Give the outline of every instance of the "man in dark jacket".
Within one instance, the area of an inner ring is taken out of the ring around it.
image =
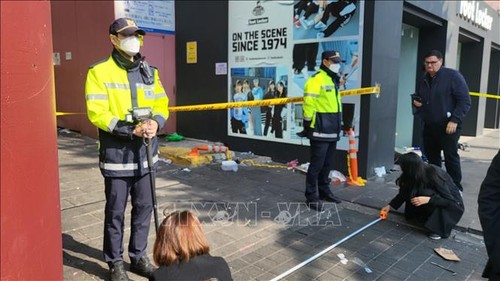
[[[413,104],[416,108],[415,114],[422,118],[424,122],[423,137],[423,144],[426,155],[430,163],[441,167],[441,150],[444,154],[445,166],[447,171],[459,189],[463,191],[461,183],[462,176],[461,172],[460,159],[458,152],[458,141],[460,136],[462,120],[470,108],[471,104],[469,89],[464,78],[458,71],[451,69],[442,66],[443,58],[442,53],[436,50],[432,50],[425,56],[424,61],[426,73],[418,85],[416,94],[413,97]]]
[[[500,280],[500,241],[498,238],[500,235],[500,149],[492,161],[492,162],[487,172],[487,174],[481,186],[478,198],[478,211],[479,217],[484,234],[484,239],[489,259],[483,273],[483,277],[493,281],[494,280]]]

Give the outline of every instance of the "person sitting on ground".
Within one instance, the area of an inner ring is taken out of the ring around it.
[[[402,171],[401,176],[396,180],[396,184],[400,187],[399,192],[382,210],[388,212],[391,207],[396,210],[404,203],[406,203],[404,215],[407,220],[423,224],[426,229],[430,231],[429,238],[436,240],[449,237],[452,229],[458,222],[464,213],[464,207],[462,197],[458,188],[454,183],[450,176],[442,169],[434,165],[425,163],[416,153],[411,152],[401,156],[398,161]]]
[[[209,280],[213,279],[222,281],[227,280],[232,280],[231,272],[227,263],[223,258],[209,255],[209,247],[208,242],[204,234],[200,223],[197,217],[189,211],[175,211],[167,216],[163,221],[159,227],[154,245],[153,254],[153,258],[155,262],[159,267],[149,279],[150,281],[171,280]]]

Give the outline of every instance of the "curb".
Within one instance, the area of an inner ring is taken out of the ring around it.
[[[452,228],[454,229],[461,232],[466,233],[471,233],[471,234],[483,236],[483,231],[481,230],[476,229],[468,227],[460,226],[461,225],[456,225]],[[405,219],[403,213],[396,211],[391,211],[391,215],[397,215],[400,219],[397,220],[397,222],[411,227],[417,228],[419,228],[414,225],[408,223]],[[344,201],[349,203],[372,209],[379,211],[380,209],[373,206],[368,205],[356,202],[357,201]]]

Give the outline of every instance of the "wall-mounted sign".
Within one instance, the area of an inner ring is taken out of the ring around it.
[[[56,65],[59,66],[61,64],[60,53],[58,52],[54,52],[53,55],[53,65],[56,66]]]
[[[186,53],[187,63],[189,64],[193,64],[197,63],[197,43],[196,41],[186,42]]]
[[[460,2],[458,15],[468,21],[477,26],[488,31],[492,29],[493,17],[488,15],[488,9],[482,2],[478,1],[466,1],[462,0]],[[481,9],[480,5],[484,5]]]
[[[135,20],[138,26],[148,32],[165,33],[171,34],[175,32],[175,8],[173,0],[163,1],[122,1],[114,0],[115,12],[115,18],[127,17]]]
[[[227,63],[225,62],[221,63],[216,63],[215,66],[215,71],[216,75],[227,75]]]

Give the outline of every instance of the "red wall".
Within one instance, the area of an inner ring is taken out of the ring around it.
[[[57,143],[52,58],[52,32],[50,6],[49,1],[1,1],[1,35],[1,166],[1,184],[0,188],[1,216],[1,231],[0,272],[1,280],[63,280],[60,200],[59,196]]]
[[[144,44],[141,49],[141,53],[145,56],[150,65],[157,67],[160,73],[162,83],[169,98],[169,106],[174,106],[176,103],[175,80],[176,82],[175,69],[175,35],[167,35],[148,33],[144,40]],[[171,112],[167,121],[167,124],[161,133],[171,133],[176,132],[176,113]]]
[[[108,29],[110,24],[114,19],[114,6],[113,1],[51,1],[53,29],[53,36],[54,52],[59,52],[61,57],[61,65],[55,66],[55,83],[57,111],[62,112],[81,113],[77,115],[58,116],[57,122],[58,126],[78,131],[87,136],[96,137],[97,129],[89,122],[85,114],[86,110],[85,106],[84,89],[86,76],[89,66],[108,57],[112,51],[112,47],[109,41]],[[170,99],[170,106],[175,105],[175,36],[148,33],[145,38],[145,43],[140,52],[146,56],[149,63],[159,69],[162,82]],[[175,114],[171,114],[166,127],[161,133],[175,132],[176,128],[175,121]],[[72,60],[65,60],[65,52],[71,52]]]

